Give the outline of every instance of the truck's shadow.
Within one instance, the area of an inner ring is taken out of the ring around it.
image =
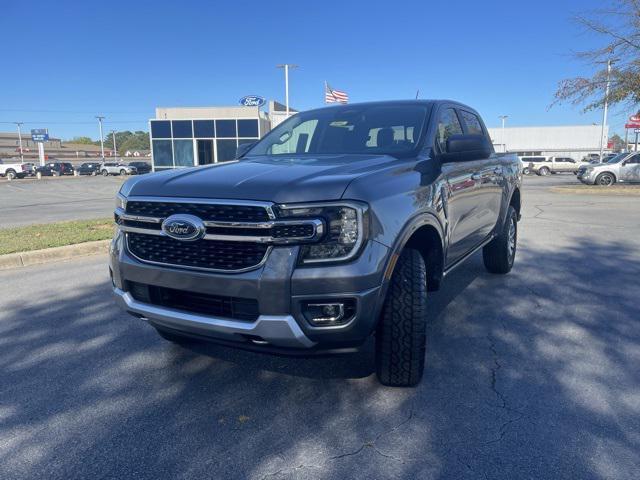
[[[638,250],[619,242],[601,243],[574,238],[571,248],[521,253],[514,271],[508,276],[488,275],[477,256],[446,278],[441,292],[431,295],[425,380],[415,389],[382,388],[374,379],[372,352],[333,358],[276,357],[206,344],[185,348],[165,342],[146,324],[116,310],[109,295],[108,280],[89,278],[83,291],[69,292],[52,284],[35,302],[8,303],[0,313],[0,478],[264,478],[603,478],[632,478],[639,466],[640,441],[636,434],[640,377],[637,360],[640,331],[638,312]]]

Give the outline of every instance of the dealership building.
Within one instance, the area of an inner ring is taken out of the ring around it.
[[[156,118],[150,120],[150,137],[152,152],[153,169],[157,171],[173,168],[189,167],[233,160],[239,145],[254,142],[286,118],[285,106],[271,100],[268,112],[262,111],[259,106],[193,107],[156,107]],[[291,114],[296,110],[290,109]]]
[[[496,152],[516,152],[520,156],[553,156],[570,157],[578,161],[589,154],[600,153],[601,125],[585,125],[583,126],[556,126],[522,127],[488,128]],[[603,138],[607,139],[609,127],[605,126]],[[611,152],[605,139],[604,146],[606,152]]]

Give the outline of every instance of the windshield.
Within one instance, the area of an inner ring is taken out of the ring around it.
[[[612,157],[604,163],[610,164],[614,163],[618,163],[620,161],[628,155],[628,153],[621,153]]]
[[[245,156],[249,157],[261,155],[322,154],[386,154],[398,157],[405,157],[415,154],[427,116],[427,105],[365,105],[337,107],[299,113],[278,126],[257,143]]]

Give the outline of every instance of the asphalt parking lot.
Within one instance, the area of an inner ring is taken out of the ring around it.
[[[277,357],[200,344],[181,347],[163,341],[145,324],[117,310],[111,298],[105,256],[0,272],[3,289],[0,331],[0,478],[24,479],[111,478],[259,479],[308,478],[631,479],[640,473],[640,282],[640,197],[552,193],[549,186],[576,180],[571,176],[525,179],[519,249],[514,270],[508,277],[486,274],[479,255],[447,277],[440,292],[431,294],[425,378],[415,390],[380,387],[372,371],[371,350],[353,356],[308,359]],[[95,197],[107,196],[106,188],[115,188],[115,179]],[[37,277],[39,290],[31,290]]]
[[[48,223],[68,220],[102,218],[111,216],[113,212],[115,195],[125,178],[116,176],[104,177],[81,176],[83,177],[45,177],[41,180],[28,178],[9,181],[4,180],[0,182],[0,216],[2,220],[0,228],[12,227],[37,223]]]

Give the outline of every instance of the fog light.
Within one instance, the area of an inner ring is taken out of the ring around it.
[[[307,305],[307,312],[310,320],[313,324],[320,325],[326,325],[339,324],[344,318],[344,303],[311,303]]]

